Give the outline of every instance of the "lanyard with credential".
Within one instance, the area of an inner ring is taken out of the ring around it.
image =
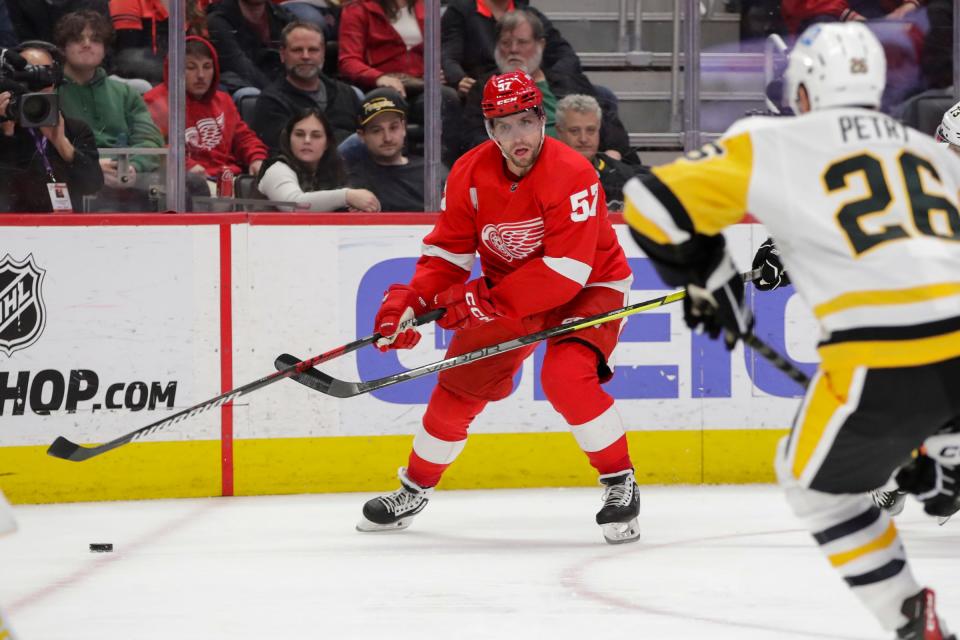
[[[56,182],[54,174],[53,168],[47,156],[46,151],[48,144],[48,139],[42,135],[38,135],[34,129],[30,129],[30,132],[34,140],[36,148],[42,160],[50,182],[52,183]]]

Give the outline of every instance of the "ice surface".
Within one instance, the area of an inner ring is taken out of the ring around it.
[[[604,543],[592,517],[600,505],[601,488],[438,492],[408,531],[361,535],[352,529],[369,494],[350,494],[75,504],[14,507],[21,530],[0,540],[0,602],[20,640],[263,640],[355,638],[578,640],[626,637],[641,640],[881,639],[887,636],[848,591],[789,512],[778,489],[772,486],[642,487],[641,542],[613,547]],[[940,527],[912,502],[897,520],[920,581],[936,588],[942,614],[960,628],[960,521]],[[114,553],[90,553],[92,542],[113,542]]]

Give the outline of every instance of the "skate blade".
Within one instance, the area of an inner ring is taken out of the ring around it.
[[[905,508],[906,496],[905,494],[902,496],[897,498],[892,506],[888,510],[888,515],[891,517],[895,517],[901,514]]]
[[[938,526],[942,526],[951,519],[952,516],[939,516],[938,519]]]
[[[357,532],[375,532],[398,531],[408,528],[412,522],[413,517],[402,518],[394,523],[386,524],[377,524],[363,517],[355,526]]]
[[[630,521],[625,523],[610,523],[601,525],[602,530],[605,541],[610,544],[623,544],[637,541],[640,537],[639,521],[635,518]]]

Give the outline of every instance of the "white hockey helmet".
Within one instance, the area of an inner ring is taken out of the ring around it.
[[[842,106],[862,106],[879,107],[886,80],[886,60],[883,48],[876,36],[864,24],[857,22],[816,24],[805,30],[789,55],[785,78],[787,98],[792,109],[799,115],[797,92],[801,84],[805,87],[811,110]]]
[[[936,141],[947,144],[955,148],[960,148],[960,101],[951,107],[944,113],[941,123],[936,132]]]

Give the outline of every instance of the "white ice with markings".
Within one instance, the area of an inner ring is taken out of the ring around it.
[[[649,640],[741,640],[818,639],[865,640],[889,638],[855,600],[789,512],[778,489],[772,486],[642,487],[641,542],[617,546],[605,545],[592,517],[600,505],[601,488],[438,492],[408,531],[361,535],[352,528],[369,493],[76,504],[14,507],[20,531],[0,539],[0,602],[19,640],[203,640],[404,639],[571,639],[628,637]],[[940,527],[912,502],[897,520],[919,580],[936,588],[943,616],[960,628],[960,521]],[[114,553],[91,554],[89,543],[113,543]]]

